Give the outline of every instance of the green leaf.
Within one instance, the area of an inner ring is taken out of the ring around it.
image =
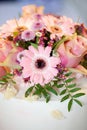
[[[37,96],[41,97],[41,92],[42,94],[43,89],[40,84],[37,84],[35,88],[34,96],[35,95],[39,95]]]
[[[30,43],[33,47],[37,49],[38,47],[38,45],[34,43],[30,42]]]
[[[32,91],[34,87],[33,85],[32,87],[28,88],[26,92],[25,93],[25,97],[28,97]]]
[[[68,111],[70,111],[73,103],[73,99],[70,99],[69,103],[68,101]]]
[[[49,102],[49,101],[51,97],[49,93],[44,89],[42,92],[43,94],[46,99],[46,103]]]
[[[75,89],[72,89],[68,92],[74,93],[72,92],[76,92],[82,89],[80,88],[73,88]]]
[[[65,87],[69,88],[72,88],[76,86],[76,84],[69,84],[69,85]]]
[[[63,84],[57,84],[56,88],[57,86],[57,88],[61,88],[65,85]]]
[[[78,93],[72,96],[75,98],[77,98],[85,95],[85,93]]]
[[[65,79],[65,83],[69,83],[73,81],[74,80],[76,79],[74,78],[70,78],[66,80]]]
[[[36,87],[38,89],[41,91],[43,90],[43,87],[39,84],[37,84]]]
[[[78,100],[76,99],[74,99],[75,102],[82,107],[82,103]]]
[[[61,95],[65,94],[67,89],[65,89],[61,91],[60,95]]]
[[[73,72],[69,72],[64,75],[67,76],[67,77],[71,75],[72,73]]]
[[[50,86],[46,86],[46,89],[56,95],[58,95],[58,94],[55,89],[54,89]]]
[[[67,39],[68,41],[68,37],[66,36],[62,36],[62,38],[61,39],[54,43],[53,47],[55,52],[56,52],[56,51],[60,45],[66,41]]]
[[[34,93],[32,94],[37,95],[40,97],[41,97],[41,91],[39,89],[35,88],[36,89]]]
[[[62,102],[68,99],[70,95],[68,94],[64,96],[61,100],[61,102]]]

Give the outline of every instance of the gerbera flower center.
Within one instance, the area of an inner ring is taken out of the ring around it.
[[[35,63],[35,67],[39,69],[43,69],[46,65],[46,62],[42,59],[37,59]]]

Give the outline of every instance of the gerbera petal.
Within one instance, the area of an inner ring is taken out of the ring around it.
[[[20,63],[21,66],[25,68],[29,68],[30,65],[32,61],[30,58],[24,57],[23,57]]]
[[[23,69],[23,73],[22,74],[23,78],[27,78],[33,73],[31,71]]]
[[[41,85],[43,82],[43,78],[41,74],[35,74],[34,77],[34,83],[36,84],[40,83]]]
[[[50,70],[53,75],[56,76],[58,72],[59,71],[55,68],[51,68]]]
[[[46,47],[44,53],[47,57],[49,57],[51,52],[52,47],[51,49],[51,47]]]
[[[56,67],[61,61],[60,62],[60,58],[56,57],[51,57],[49,58],[50,64],[52,67]]]
[[[34,54],[38,54],[38,53],[37,49],[32,46],[29,46],[29,50]]]
[[[53,78],[53,75],[50,70],[49,70],[45,72],[44,71],[43,76],[46,81]]]
[[[39,54],[44,54],[44,47],[43,46],[39,46],[38,48]]]

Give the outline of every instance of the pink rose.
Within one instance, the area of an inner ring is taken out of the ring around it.
[[[18,47],[19,48],[14,47],[12,42],[2,39],[0,39],[0,77],[1,77],[7,73],[8,72],[10,72],[10,69],[14,67],[18,67],[18,64],[16,60],[17,53],[21,51],[22,50],[24,49],[22,49]]]
[[[58,49],[59,50],[57,50],[60,56],[62,64],[66,67],[76,67],[80,62],[82,58],[85,54],[87,51],[87,39],[80,36],[76,36],[75,38],[71,40],[61,44]]]
[[[11,48],[11,44],[3,39],[0,39],[0,63],[4,62],[4,61],[6,58],[12,47]],[[0,77],[1,77],[6,74],[6,70],[5,67],[1,66],[0,67]]]

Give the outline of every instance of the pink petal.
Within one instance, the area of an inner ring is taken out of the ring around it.
[[[58,72],[59,71],[55,68],[51,68],[51,70],[50,70],[53,75],[53,76],[57,76]]]
[[[55,67],[61,62],[59,57],[50,57],[49,61],[50,59],[50,65],[53,67]]]
[[[27,69],[23,69],[23,73],[22,71],[23,78],[28,78],[31,74],[32,72]]]
[[[29,46],[29,50],[35,55],[39,53],[38,52],[37,49],[32,46]]]
[[[43,82],[43,78],[41,74],[35,74],[34,77],[34,83],[36,84],[40,83],[41,85]]]
[[[38,50],[40,54],[44,54],[44,47],[42,46],[38,46]]]
[[[46,81],[48,80],[48,81],[52,79],[53,78],[53,74],[51,73],[52,72],[47,70],[47,72],[45,72],[44,71],[43,76]]]
[[[0,67],[0,78],[6,74],[6,72],[4,68],[2,67]]]
[[[20,65],[27,69],[27,67],[28,69],[32,61],[30,58],[24,57],[23,57],[20,63]]]
[[[51,50],[52,48],[47,46],[45,49],[45,53],[44,53],[48,58],[50,56]]]
[[[3,52],[1,50],[0,53],[0,62],[3,62],[5,59],[6,58]]]

